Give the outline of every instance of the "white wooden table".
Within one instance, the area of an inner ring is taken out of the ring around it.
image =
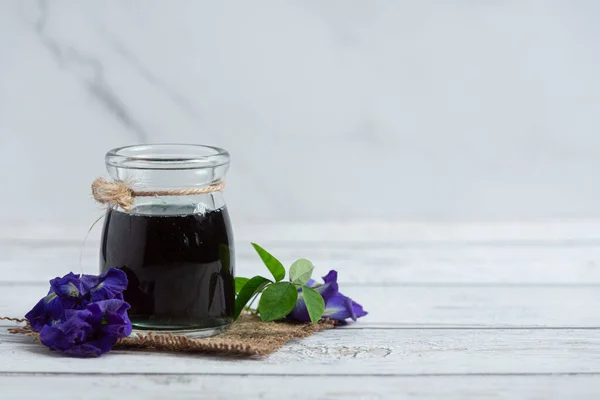
[[[139,399],[256,398],[275,399],[340,398],[551,399],[600,399],[600,221],[498,224],[385,224],[351,223],[341,225],[236,226],[237,270],[241,276],[263,271],[248,241],[258,242],[288,264],[299,256],[313,260],[321,276],[331,268],[339,270],[341,291],[363,304],[370,314],[357,323],[290,343],[270,357],[256,360],[228,359],[207,356],[125,351],[115,351],[97,359],[75,359],[58,356],[25,338],[7,334],[10,322],[0,321],[0,399],[34,398],[57,399],[76,396],[88,399]],[[78,272],[81,241],[87,227],[43,227],[12,225],[0,229],[0,315],[22,316],[47,291],[47,279],[71,271]],[[97,272],[97,240],[92,236],[83,248],[84,272]]]

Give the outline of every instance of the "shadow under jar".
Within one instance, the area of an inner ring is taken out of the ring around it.
[[[235,289],[234,284],[234,251],[232,230],[228,212],[221,191],[189,195],[171,195],[169,191],[205,188],[224,181],[229,165],[229,155],[225,150],[213,147],[196,145],[163,144],[130,146],[111,150],[106,155],[106,166],[112,180],[125,181],[134,192],[163,192],[155,196],[136,196],[129,210],[113,204],[106,215],[102,235],[100,257],[100,268],[102,273],[111,268],[121,269],[127,274],[128,285],[123,298],[132,306],[128,312],[135,330],[167,331],[194,337],[216,335],[233,322]]]

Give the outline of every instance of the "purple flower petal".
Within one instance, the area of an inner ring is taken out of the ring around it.
[[[99,300],[118,299],[123,300],[123,292],[127,287],[128,282],[125,272],[111,267],[105,274],[99,276],[87,275],[83,275],[81,278],[83,295],[89,295],[91,302],[101,301]]]
[[[102,325],[103,332],[109,336],[120,338],[122,338],[130,335],[132,331],[132,325],[127,313],[127,310],[131,307],[128,303],[118,299],[112,299],[97,302],[93,305],[99,308],[103,316]]]
[[[64,349],[52,349],[54,350],[58,350],[67,355],[74,357],[97,357],[106,352],[111,350],[108,347],[108,350],[105,350],[96,344],[97,340],[93,342],[83,343],[75,345],[68,347]]]
[[[330,299],[338,293],[338,285],[337,281],[338,273],[334,270],[330,270],[328,274],[322,278],[325,284],[317,284],[313,282],[311,285],[309,280],[308,285],[320,293],[326,303]]]
[[[293,320],[302,322],[306,322],[310,321],[310,318],[303,295],[301,289],[299,289],[298,297],[296,303],[294,307],[287,317]]]
[[[331,270],[327,275],[323,277],[324,284],[317,284],[312,278],[307,284],[320,294],[323,298],[325,303],[336,294],[338,290],[337,275],[337,271]],[[297,301],[295,306],[288,316],[290,319],[302,322],[309,322],[310,318],[303,296],[302,290],[300,288],[299,291]]]
[[[355,321],[359,318],[367,315],[362,306],[346,296],[340,293],[337,281],[337,271],[331,270],[323,279],[325,284],[319,284],[311,279],[307,284],[321,294],[324,299],[326,305],[323,317],[344,321],[349,318]],[[309,322],[310,318],[306,306],[301,290],[299,290],[298,299],[294,308],[287,317],[293,320],[303,322]]]
[[[76,299],[70,297],[64,298],[59,297],[56,293],[52,292],[40,300],[25,316],[34,331],[40,332],[44,326],[48,325],[54,321],[61,320],[64,314],[64,310],[67,308],[71,308],[76,304]]]
[[[94,303],[95,308],[96,306],[105,317],[116,316],[121,316],[126,315],[126,311],[130,308],[130,305],[126,302],[122,300],[118,299],[112,299],[108,300],[103,300]]]
[[[362,306],[343,294],[338,293],[326,303],[326,307],[323,316],[329,318],[341,321],[343,321],[349,318],[355,321],[360,317],[367,315],[368,313],[364,311]]]
[[[78,298],[81,293],[81,287],[80,276],[73,274],[71,271],[70,273],[61,278],[58,277],[49,281],[51,287],[50,291],[55,293],[61,297],[71,297]]]
[[[130,334],[132,329],[130,320],[127,315],[128,303],[117,299],[110,299],[88,304],[86,310],[65,310],[63,321],[50,325],[45,325],[41,331],[40,336],[41,342],[51,349],[72,356],[83,357],[98,356],[111,350],[117,340]]]
[[[40,341],[49,348],[53,350],[64,352],[85,343],[86,339],[92,332],[92,326],[85,319],[91,316],[91,312],[84,310],[78,310],[70,315],[65,321],[51,326],[47,325],[42,328],[40,335]]]
[[[40,300],[26,315],[33,330],[39,333],[44,326],[63,319],[65,310],[74,309],[84,309],[87,304],[87,300],[82,297],[81,283],[79,275],[76,275],[71,272],[66,275],[50,280],[50,288],[47,296]]]
[[[62,352],[67,355],[75,357],[88,357],[99,356],[110,351],[113,348],[117,341],[117,338],[109,336],[105,336],[98,340],[95,340],[78,345],[64,351]]]

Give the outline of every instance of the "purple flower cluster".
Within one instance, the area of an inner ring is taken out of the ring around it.
[[[49,293],[36,304],[25,316],[34,331],[39,332],[41,342],[52,350],[59,351],[68,355],[82,357],[98,356],[111,350],[118,339],[128,336],[133,329],[127,313],[130,305],[123,300],[123,293],[128,283],[126,275],[123,271],[112,268],[101,276],[68,274],[51,280]]]
[[[314,289],[321,294],[325,303],[325,310],[322,318],[328,318],[340,321],[344,321],[349,318],[355,321],[359,318],[368,314],[361,305],[339,292],[339,287],[337,281],[337,271],[331,270],[327,275],[323,277],[324,284],[318,283],[311,279],[306,285]],[[300,288],[299,295],[295,306],[288,316],[288,318],[294,320],[302,322],[310,322],[308,311]]]

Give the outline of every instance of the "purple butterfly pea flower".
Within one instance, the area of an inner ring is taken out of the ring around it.
[[[338,293],[337,271],[331,270],[327,275],[322,278],[324,282],[323,284],[318,284],[312,279],[308,281],[307,286],[311,287],[321,295],[326,303],[330,299],[336,294]],[[287,317],[297,321],[307,322],[311,320],[302,294],[302,289],[298,289],[298,297],[294,308]]]
[[[71,272],[61,278],[57,277],[54,279],[50,280],[50,293],[55,293],[61,297],[67,297],[78,298],[81,294],[81,285],[80,276]]]
[[[81,278],[82,290],[85,296],[89,296],[91,302],[100,301],[98,300],[118,299],[123,300],[123,291],[127,288],[128,282],[127,277],[125,272],[119,269],[111,268],[105,273],[99,276],[89,275],[83,275]]]
[[[361,305],[357,303],[348,297],[338,292],[338,293],[329,300],[326,305],[323,317],[330,318],[336,320],[343,321],[350,318],[354,321],[368,314]]]
[[[127,311],[130,307],[130,304],[120,299],[112,299],[95,302],[88,305],[88,309],[96,312],[98,308],[103,316],[102,329],[103,334],[119,338],[126,337],[130,335],[132,331],[132,325],[127,313]]]
[[[95,357],[110,351],[119,338],[127,337],[132,331],[131,323],[127,315],[128,303],[118,299],[111,299],[88,304],[84,310],[67,310],[62,321],[44,326],[40,334],[40,341],[52,350],[61,352],[69,356],[82,357]]]
[[[82,295],[80,277],[71,272],[63,277],[50,280],[50,289],[47,296],[43,298],[25,315],[34,331],[40,332],[44,326],[62,318],[65,310],[84,308],[88,302]]]
[[[44,326],[53,322],[54,321],[59,321],[64,314],[65,308],[71,308],[73,304],[69,301],[65,301],[59,297],[56,293],[51,292],[37,303],[25,316],[31,326],[32,330],[36,332],[40,332]]]
[[[339,287],[337,281],[337,271],[331,270],[323,279],[324,283],[320,284],[311,279],[306,285],[320,293],[324,300],[326,306],[323,317],[343,321],[349,318],[355,320],[368,314],[362,306],[338,291]],[[301,290],[299,289],[298,299],[294,308],[287,317],[293,320],[309,323],[310,319]]]
[[[25,316],[34,331],[39,332],[46,326],[63,320],[67,310],[83,310],[91,302],[95,302],[100,300],[115,299],[123,300],[123,292],[127,286],[127,277],[123,271],[112,268],[101,276],[85,275],[76,275],[71,272],[67,275],[50,280],[50,289],[47,296],[41,299]]]
[[[105,341],[93,343],[90,339],[93,335],[93,330],[92,323],[97,317],[91,311],[87,310],[67,310],[64,316],[64,321],[56,322],[50,325],[45,325],[42,329],[40,335],[41,342],[52,350],[59,351],[69,355],[77,356],[81,355],[94,356],[100,355],[103,351],[112,348],[112,343],[105,343],[114,339],[110,338]]]

